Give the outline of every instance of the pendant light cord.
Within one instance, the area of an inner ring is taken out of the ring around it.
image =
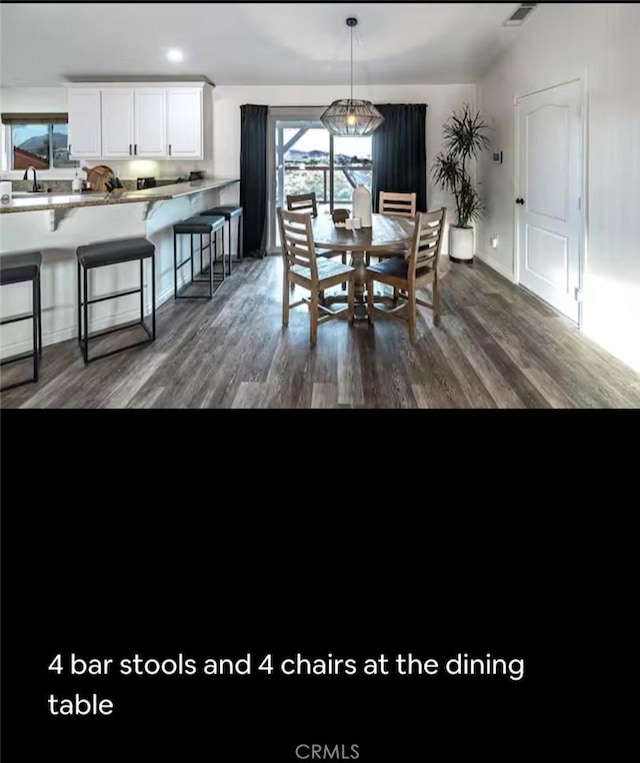
[[[353,101],[353,27],[350,27],[351,39],[351,101]]]

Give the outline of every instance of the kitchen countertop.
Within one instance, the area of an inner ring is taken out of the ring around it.
[[[223,188],[240,181],[236,178],[206,178],[202,180],[191,181],[136,191],[119,191],[100,193],[95,192],[68,194],[52,194],[38,193],[28,197],[24,196],[18,198],[14,197],[10,203],[0,205],[0,213],[50,210],[77,207],[143,202],[148,202],[168,200],[209,190]]]

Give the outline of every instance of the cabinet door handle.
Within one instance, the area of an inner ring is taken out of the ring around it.
[[[171,156],[172,144],[169,144],[168,147],[168,155]]]
[[[132,144],[129,144],[129,155],[132,155]]]
[[[134,155],[137,155],[137,144],[134,144]]]
[[[70,156],[72,153],[72,145],[70,144],[68,146],[68,150]]]

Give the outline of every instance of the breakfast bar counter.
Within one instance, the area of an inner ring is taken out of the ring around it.
[[[0,205],[0,254],[40,251],[42,255],[41,278],[42,300],[42,338],[44,346],[78,337],[76,292],[77,264],[76,250],[80,246],[116,239],[145,238],[154,244],[156,267],[155,285],[156,307],[173,298],[174,278],[173,225],[216,206],[238,203],[239,179],[215,177],[135,191],[122,190],[108,193],[70,194],[18,194],[9,203]],[[134,296],[124,296],[92,305],[91,326],[97,330],[106,329],[133,318],[140,313],[139,299]],[[130,289],[139,285],[139,274],[136,263],[123,263],[92,274],[91,293],[99,295]],[[9,357],[28,350],[30,339],[27,322],[3,326],[0,347],[1,357]],[[30,292],[21,284],[3,287],[1,316],[27,312],[30,307]],[[179,255],[183,260],[187,248]]]
[[[93,192],[62,194],[58,193],[23,193],[14,196],[10,202],[0,205],[0,214],[33,211],[43,211],[69,208],[170,200],[203,192],[209,190],[224,188],[240,181],[233,178],[211,178],[134,191],[118,189],[111,192]]]

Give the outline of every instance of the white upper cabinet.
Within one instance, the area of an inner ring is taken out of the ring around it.
[[[111,88],[102,90],[102,158],[126,158],[133,156],[135,140],[134,123],[134,90],[130,88]]]
[[[134,155],[141,158],[165,158],[168,153],[166,137],[166,90],[158,88],[150,88],[146,89],[135,88],[135,128]]]
[[[97,88],[69,88],[68,95],[69,148],[71,158],[100,158],[102,154],[101,139],[101,90]]]
[[[202,88],[191,89],[183,88],[168,88],[167,93],[167,132],[168,154],[169,158],[182,158],[203,159],[203,119]]]
[[[204,116],[211,111],[211,86],[184,83],[173,85],[169,83],[153,84],[96,83],[93,87],[70,85],[68,89],[69,128],[72,158],[128,159],[134,157],[148,159],[203,159],[211,150],[211,119]]]

